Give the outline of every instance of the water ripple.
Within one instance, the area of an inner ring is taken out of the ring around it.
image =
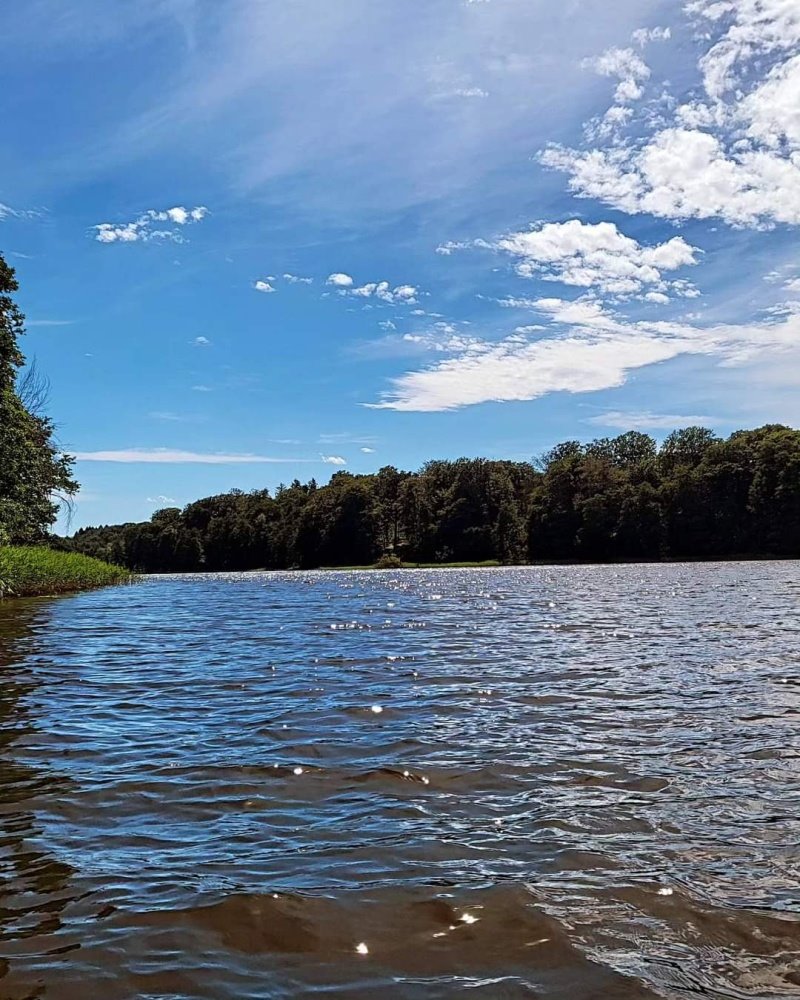
[[[54,601],[21,602],[0,606],[0,994],[4,1000],[147,997],[221,1000],[308,995],[454,997],[466,988],[490,998],[800,997],[800,633],[798,563],[350,573],[241,574],[150,578],[140,584]]]

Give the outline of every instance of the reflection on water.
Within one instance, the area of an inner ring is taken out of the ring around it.
[[[345,997],[454,997],[466,988],[490,998],[796,997],[800,995],[800,566],[795,563],[172,577],[73,598],[0,606],[0,998],[149,998],[234,1000],[322,993]]]

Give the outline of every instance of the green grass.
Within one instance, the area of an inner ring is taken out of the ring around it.
[[[5,546],[0,548],[0,598],[53,595],[94,588],[122,582],[130,579],[130,573],[122,567],[116,566],[76,553],[57,551],[41,547],[25,547]]]

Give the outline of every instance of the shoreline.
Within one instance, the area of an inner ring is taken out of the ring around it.
[[[381,572],[386,573],[413,570],[504,569],[567,568],[590,567],[639,566],[712,565],[743,563],[775,563],[800,561],[800,556],[745,555],[720,558],[676,558],[656,560],[598,561],[538,561],[508,564],[498,562],[408,563],[395,567],[381,567],[373,564],[359,565],[278,568],[274,567],[256,567],[248,569],[190,570],[182,571],[138,572],[131,575],[140,577],[156,577],[189,576],[195,577],[256,574],[263,573],[288,574],[301,573]]]

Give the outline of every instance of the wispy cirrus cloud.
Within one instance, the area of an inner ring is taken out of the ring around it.
[[[33,328],[36,327],[60,327],[73,325],[78,321],[71,319],[47,319],[43,318],[35,319],[26,319],[25,323],[27,327]]]
[[[190,415],[178,413],[171,411],[152,411],[147,415],[152,419],[166,422],[181,423],[194,423],[203,421],[206,418],[196,415]]]
[[[800,342],[800,312],[777,316],[749,324],[723,324],[705,327],[673,322],[631,321],[604,310],[597,302],[567,302],[556,299],[538,300],[539,309],[551,316],[551,321],[564,327],[563,333],[533,339],[519,332],[498,341],[475,341],[464,351],[427,367],[398,376],[380,402],[364,404],[371,408],[415,412],[439,412],[482,403],[533,400],[553,392],[586,393],[623,386],[632,371],[682,356],[701,355],[715,359],[722,366],[734,366],[795,350]]]
[[[617,0],[613,21],[599,0],[584,0],[587,16],[574,18],[572,8],[513,1],[470,5],[446,2],[428,5],[421,17],[409,18],[403,5],[358,0],[322,6],[315,0],[295,0],[276,9],[253,0],[221,5],[152,0],[145,23],[152,32],[157,9],[162,13],[161,31],[174,31],[177,7],[190,26],[191,45],[171,47],[172,71],[126,121],[115,116],[81,157],[82,163],[119,164],[170,149],[214,158],[238,191],[252,191],[284,178],[305,176],[309,183],[296,186],[299,202],[309,213],[383,209],[424,202],[478,181],[486,166],[486,152],[507,163],[544,138],[544,116],[551,120],[584,103],[583,84],[563,68],[575,65],[593,44],[608,45],[619,28],[627,34],[660,0]],[[38,6],[52,9],[49,43],[80,48],[90,44],[74,32],[62,37],[64,15],[57,0],[42,0]],[[108,21],[102,0],[80,0],[87,27]],[[138,20],[129,14],[119,20],[135,38]],[[561,77],[557,97],[548,87],[556,71]],[[394,38],[390,49],[375,44],[377,38]],[[415,155],[397,156],[398,141]],[[225,157],[218,157],[221,136],[227,144]],[[319,83],[335,77],[335,92]],[[121,42],[125,32],[114,32],[110,41]]]
[[[706,415],[692,415],[661,413],[650,411],[631,411],[611,410],[590,417],[586,422],[598,426],[626,430],[632,429],[647,430],[671,430],[695,426],[715,426],[725,422],[722,418]]]
[[[17,209],[0,201],[0,221],[11,218],[14,219],[25,219],[29,220],[39,218],[44,214],[42,209]],[[18,254],[18,256],[24,257],[24,254]]]
[[[83,462],[98,462],[132,464],[194,464],[217,465],[261,464],[285,464],[312,463],[314,459],[276,457],[254,454],[193,452],[187,450],[163,448],[133,448],[91,451],[78,451],[72,453],[76,460]]]

